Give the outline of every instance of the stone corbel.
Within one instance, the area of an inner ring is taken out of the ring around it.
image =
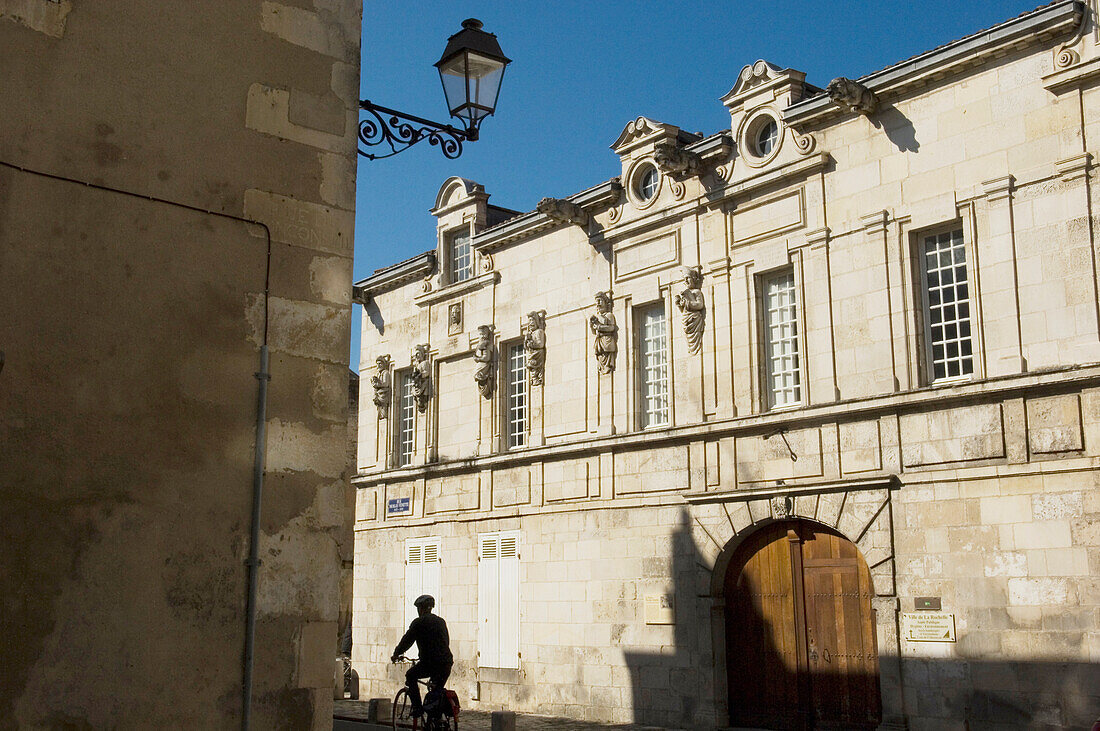
[[[569,224],[585,227],[591,221],[591,216],[579,205],[569,200],[546,197],[539,201],[536,207],[537,211],[545,215],[556,223]]]
[[[838,106],[847,110],[868,116],[874,113],[878,104],[878,98],[868,87],[856,81],[843,77],[838,77],[829,82],[826,88],[826,92],[830,99]]]

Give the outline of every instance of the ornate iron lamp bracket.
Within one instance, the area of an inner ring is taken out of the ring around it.
[[[370,160],[383,159],[394,155],[425,139],[433,146],[438,146],[447,159],[456,159],[462,154],[462,142],[476,140],[478,136],[476,127],[471,130],[464,130],[373,104],[368,100],[360,100],[360,108],[369,115],[359,123],[358,137],[360,145],[357,152]],[[391,152],[381,154],[369,153],[362,148],[381,145],[387,146]]]

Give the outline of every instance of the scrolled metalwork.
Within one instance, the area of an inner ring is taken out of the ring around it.
[[[370,115],[360,121],[358,135],[360,145],[359,154],[370,160],[384,159],[395,155],[424,140],[437,147],[447,159],[457,159],[462,153],[462,141],[476,137],[463,130],[373,104],[367,100],[361,100],[360,109]],[[390,153],[378,154],[366,152],[362,147],[372,147],[381,145],[389,146]]]

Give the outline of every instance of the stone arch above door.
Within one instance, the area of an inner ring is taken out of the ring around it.
[[[725,570],[732,555],[744,538],[757,528],[776,520],[803,518],[834,529],[858,547],[870,570],[875,596],[892,597],[896,595],[891,493],[900,486],[896,478],[892,476],[883,479],[813,486],[778,486],[764,490],[720,492],[690,496],[693,535],[704,565],[699,566],[705,575],[701,589],[713,597],[721,596]]]

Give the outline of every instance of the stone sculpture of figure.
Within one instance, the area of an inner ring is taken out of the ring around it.
[[[590,219],[590,215],[574,202],[567,200],[547,197],[540,200],[535,209],[557,223],[569,223],[581,226],[586,226]]]
[[[688,343],[688,351],[693,354],[698,353],[701,347],[703,334],[705,329],[705,299],[701,289],[703,277],[701,267],[692,267],[686,266],[681,269],[686,289],[676,295],[674,302],[682,314],[683,327]]]
[[[377,408],[379,420],[387,418],[392,395],[391,377],[389,368],[391,360],[389,355],[379,355],[376,360],[377,373],[370,378],[373,388],[373,402]]]
[[[875,111],[878,101],[877,96],[863,84],[844,77],[836,77],[826,86],[826,93],[833,102],[844,109],[866,115],[870,115]]]
[[[599,372],[603,374],[609,374],[614,371],[617,348],[617,333],[618,329],[612,309],[612,292],[596,292],[595,299],[597,312],[590,317],[590,328],[595,336],[594,350]]]
[[[681,177],[687,177],[699,174],[702,166],[699,155],[667,141],[658,143],[654,146],[654,161],[661,172]]]
[[[474,349],[473,358],[477,365],[474,376],[481,394],[486,398],[491,397],[493,384],[493,354],[492,325],[479,325],[478,330],[478,340]]]
[[[524,347],[526,355],[526,366],[533,385],[543,385],[546,354],[545,310],[528,312],[528,325],[524,340]]]
[[[410,377],[412,381],[414,399],[419,412],[424,413],[427,409],[431,388],[431,378],[429,357],[427,344],[420,344],[415,346],[413,354],[413,362]]]

